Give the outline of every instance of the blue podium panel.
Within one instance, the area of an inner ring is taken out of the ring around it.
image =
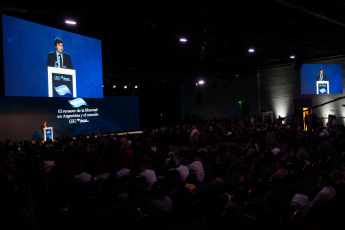
[[[53,140],[53,127],[47,127],[43,129],[44,133],[44,140],[45,142],[48,138],[52,140]]]

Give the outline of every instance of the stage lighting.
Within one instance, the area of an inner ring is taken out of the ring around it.
[[[252,53],[255,52],[255,49],[251,48],[247,50],[249,51],[248,52]]]
[[[279,121],[283,122],[285,119],[283,116],[282,118],[279,114],[278,118],[278,122]]]
[[[124,89],[127,89],[128,86],[126,85],[124,85]]]

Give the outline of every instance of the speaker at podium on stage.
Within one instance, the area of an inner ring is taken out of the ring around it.
[[[44,141],[46,141],[48,139],[53,140],[53,127],[49,127],[46,121],[45,120],[41,127]]]
[[[64,52],[64,48],[62,39],[58,36],[54,41],[54,48],[56,49],[48,54],[47,62],[48,84],[48,97],[77,97],[76,86],[76,72],[73,67],[70,55]]]

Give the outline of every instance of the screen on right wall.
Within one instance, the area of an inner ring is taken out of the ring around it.
[[[300,72],[301,82],[301,94],[343,94],[342,68],[342,64],[303,64]]]

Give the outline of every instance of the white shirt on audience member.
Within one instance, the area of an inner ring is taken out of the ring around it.
[[[181,165],[177,167],[176,170],[180,173],[181,177],[182,180],[185,181],[186,181],[187,176],[189,175],[189,171],[188,167],[184,165]]]
[[[147,184],[149,190],[150,190],[152,186],[157,180],[157,178],[154,170],[149,169],[145,169],[140,175],[144,177],[145,177]]]
[[[201,162],[197,160],[195,160],[195,161],[189,164],[188,167],[190,173],[195,173],[197,177],[197,179],[200,183],[201,182],[204,180],[204,171],[203,166]]]
[[[117,173],[117,178],[121,178],[121,177],[129,175],[130,171],[131,170],[127,168],[124,168],[120,169]]]

